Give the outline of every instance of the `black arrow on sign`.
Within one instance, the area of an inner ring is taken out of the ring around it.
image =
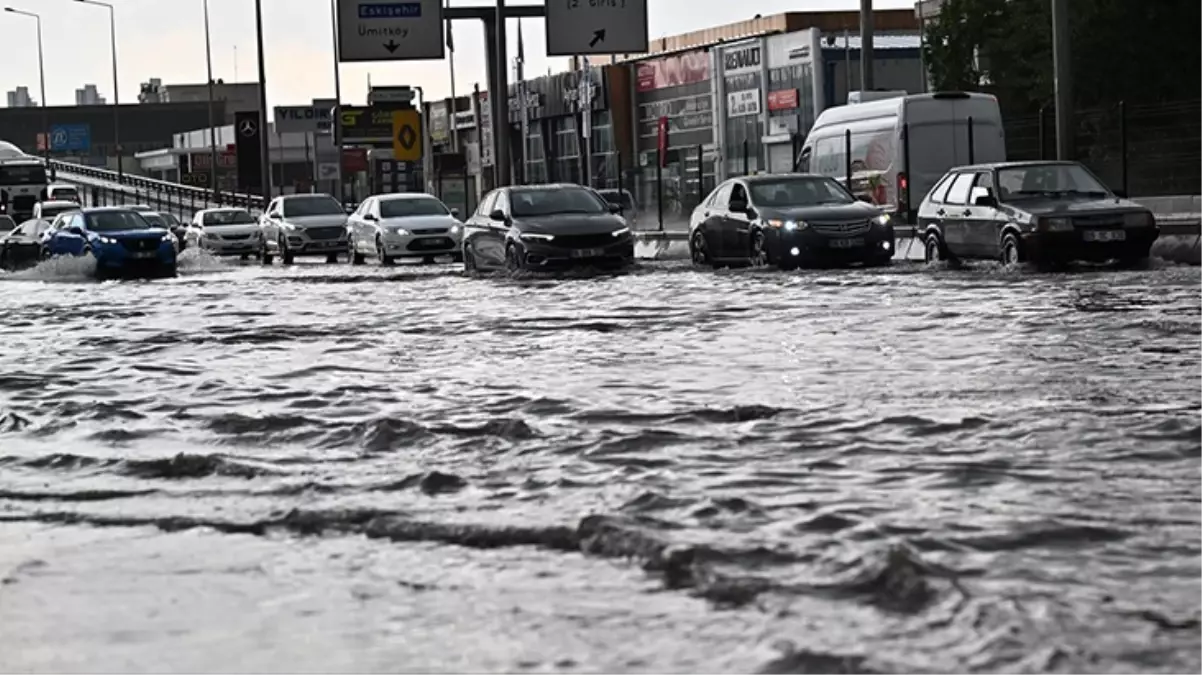
[[[391,53],[394,53],[399,46],[394,40],[390,39],[390,41],[382,46],[386,49]]]
[[[589,47],[594,47],[600,42],[604,41],[606,34],[606,29],[602,29],[594,32],[593,37],[589,44]]]

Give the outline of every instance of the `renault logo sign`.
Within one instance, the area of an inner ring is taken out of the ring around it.
[[[249,137],[256,135],[257,131],[257,125],[255,121],[251,120],[243,120],[239,126],[239,133],[244,136]]]

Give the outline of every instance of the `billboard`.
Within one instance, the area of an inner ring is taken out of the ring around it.
[[[641,93],[707,81],[711,78],[711,55],[704,51],[694,51],[639,63],[637,67],[637,91]]]

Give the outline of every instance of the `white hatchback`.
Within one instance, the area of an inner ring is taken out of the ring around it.
[[[401,258],[418,258],[431,263],[437,257],[450,256],[457,262],[462,262],[462,226],[456,209],[449,209],[440,199],[425,193],[398,193],[372,196],[366,199],[350,217],[347,225],[349,240],[350,260],[351,264],[362,264],[368,256],[373,256],[382,264],[389,264]]]

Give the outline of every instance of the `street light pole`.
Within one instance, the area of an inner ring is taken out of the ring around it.
[[[40,92],[43,122],[43,147],[45,160],[49,161],[51,145],[50,127],[46,96],[41,16],[37,14],[12,8],[6,6],[5,11],[11,13],[34,18],[36,22]]]
[[[264,37],[264,30],[262,12],[262,0],[255,0],[255,7],[258,61],[259,95],[259,136],[261,160],[261,190],[264,210],[271,199],[272,189],[272,179],[267,132],[267,106]]]
[[[1072,93],[1073,87],[1072,76],[1068,4],[1066,0],[1052,0],[1051,7],[1053,50],[1055,118],[1057,159],[1064,161],[1073,160],[1074,151]]]
[[[119,92],[117,54],[117,45],[115,29],[115,11],[113,5],[95,0],[76,0],[76,2],[103,7],[108,10],[110,17],[110,34],[112,58],[114,121],[114,141],[117,164],[118,180],[123,180],[123,171],[122,150],[120,138]]]
[[[204,22],[206,49],[206,59],[208,83],[208,122],[210,134],[210,184],[213,202],[218,204],[217,155],[217,143],[215,123],[214,98],[214,83],[212,59],[209,8],[209,0],[203,0]]]

